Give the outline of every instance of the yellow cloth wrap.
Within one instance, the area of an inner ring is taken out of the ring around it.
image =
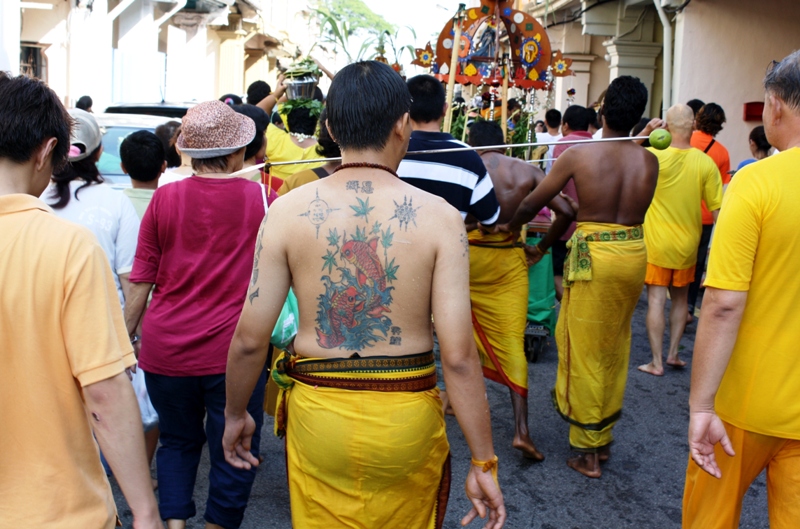
[[[450,456],[439,392],[435,387],[435,367],[431,356],[431,363],[423,367],[401,370],[367,370],[326,368],[324,372],[298,373],[297,369],[307,362],[322,359],[297,359],[288,374],[279,375],[287,383],[290,378],[294,384],[283,390],[286,399],[286,455],[293,527],[306,529],[403,527],[439,529],[443,521],[450,481]],[[343,389],[323,386],[327,382],[393,384],[413,383],[420,379],[432,380],[433,389],[405,391],[376,391]],[[303,375],[319,377],[318,386],[299,381]],[[344,364],[352,359],[335,359]],[[365,357],[357,360],[367,362],[373,358]]]
[[[577,450],[591,452],[609,445],[613,440],[612,427],[620,417],[626,383],[631,341],[631,318],[642,291],[646,270],[646,252],[643,237],[601,238],[584,242],[591,255],[591,280],[578,280],[565,288],[556,332],[559,360],[556,385],[553,391],[554,404],[562,417],[570,423],[570,445]],[[576,232],[590,235],[627,230],[625,225],[579,222]]]
[[[519,243],[515,243],[508,234],[484,234],[476,229],[469,234],[470,252],[470,293],[472,306],[473,330],[485,377],[508,387],[523,397],[528,397],[528,365],[524,350],[524,333],[527,321],[528,299],[528,271],[524,251]]]
[[[589,242],[611,242],[643,239],[644,235],[643,227],[641,225],[630,227],[615,224],[583,223],[584,225],[599,226],[605,226],[610,228],[597,231],[585,231],[577,228],[572,237],[567,244],[569,251],[565,262],[564,285],[569,286],[575,281],[592,281],[592,259]]]

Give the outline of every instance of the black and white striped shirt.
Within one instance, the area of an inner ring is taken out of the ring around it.
[[[407,183],[444,199],[460,211],[463,219],[470,214],[483,224],[490,225],[498,221],[500,210],[499,204],[496,198],[492,181],[479,155],[474,151],[414,155],[413,151],[431,150],[468,147],[465,143],[456,140],[448,133],[413,131],[411,137],[407,154],[397,170],[400,178]]]

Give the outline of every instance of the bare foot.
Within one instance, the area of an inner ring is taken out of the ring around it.
[[[542,453],[538,451],[533,442],[528,436],[522,437],[516,436],[512,442],[512,446],[516,449],[520,450],[525,458],[540,462],[546,458]]]
[[[600,462],[602,463],[606,462],[610,459],[611,453],[610,448],[611,447],[607,446],[598,450],[598,457]]]
[[[691,325],[694,321],[694,317],[692,313],[691,312],[687,312],[686,326],[687,325]]]
[[[599,454],[580,454],[568,459],[567,464],[569,467],[586,476],[592,478],[600,478],[602,474],[599,463]]]
[[[680,369],[684,368],[687,364],[686,362],[681,360],[676,357],[677,358],[673,359],[667,358],[666,362],[665,363],[669,366],[676,369]]]
[[[444,412],[447,415],[455,416],[456,415],[454,410],[453,409],[449,404],[445,407]]]
[[[656,376],[663,376],[664,372],[663,367],[660,369],[655,368],[652,362],[651,363],[645,364],[638,366],[637,370]]]

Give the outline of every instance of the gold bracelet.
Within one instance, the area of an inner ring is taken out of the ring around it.
[[[537,251],[541,256],[545,256],[548,252],[540,248],[539,244],[538,242],[535,246],[535,248]]]
[[[471,464],[482,469],[483,472],[487,472],[493,470],[497,468],[499,460],[496,454],[493,458],[487,461],[481,461],[474,458],[471,459]]]

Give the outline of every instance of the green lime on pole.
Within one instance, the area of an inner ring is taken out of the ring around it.
[[[659,150],[663,150],[670,146],[672,138],[670,133],[665,129],[656,129],[650,133],[649,138],[649,142],[651,146]]]

